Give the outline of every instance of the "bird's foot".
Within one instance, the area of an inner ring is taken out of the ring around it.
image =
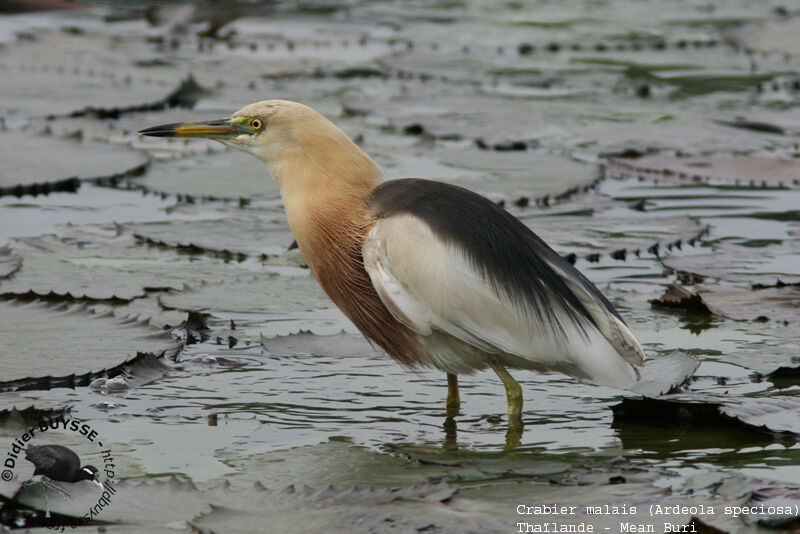
[[[66,500],[71,500],[72,498],[69,492],[68,492],[56,483],[43,479],[40,483],[45,489],[50,490],[54,492],[59,495]]]

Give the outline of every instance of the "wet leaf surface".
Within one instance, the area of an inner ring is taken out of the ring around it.
[[[189,159],[178,159],[154,163],[145,175],[132,179],[129,183],[143,188],[148,191],[188,196],[198,200],[205,198],[230,199],[249,198],[255,196],[277,195],[278,191],[277,186],[270,176],[261,162],[234,151],[226,151],[204,155],[200,155]]]
[[[43,135],[35,135],[19,132],[0,132],[0,141],[4,148],[4,156],[0,165],[0,195],[9,194],[18,195],[63,190],[76,190],[79,185],[77,180],[127,175],[140,172],[145,168],[148,160],[144,155],[120,146],[111,146],[88,142],[79,142]],[[40,157],[47,153],[47,158]]]
[[[775,397],[752,399],[729,400],[722,397],[715,398],[676,395],[669,397],[633,399],[629,398],[614,406],[614,427],[619,429],[625,447],[644,447],[663,454],[674,451],[676,447],[684,448],[701,447],[704,440],[715,441],[719,447],[740,449],[752,445],[766,446],[771,443],[795,444],[800,433],[800,421],[795,421],[787,410],[792,410],[797,403],[796,399]],[[649,420],[662,431],[660,446],[651,438],[636,434],[634,428],[636,421]],[[679,445],[669,440],[687,441]],[[707,429],[707,435],[702,437],[701,429]],[[666,441],[664,433],[668,433],[670,437]]]
[[[783,284],[800,284],[800,241],[785,241],[785,242],[758,247],[744,247],[731,243],[723,242],[712,245],[708,253],[667,257],[661,260],[666,267],[709,282],[722,281],[768,287]]]
[[[289,272],[295,276],[282,276],[278,274],[253,277],[245,277],[222,284],[204,284],[193,289],[162,295],[159,300],[163,306],[188,311],[209,311],[253,313],[289,314],[293,312],[311,311],[323,308],[329,308],[333,306],[316,281],[309,272],[297,269]]]
[[[611,160],[612,167],[626,173],[652,175],[662,180],[688,184],[725,183],[741,186],[760,187],[797,187],[800,183],[800,160],[754,155],[729,155],[725,154],[692,157],[663,154],[652,154],[633,159],[615,158]]]
[[[11,275],[19,269],[22,263],[22,259],[17,255],[8,247],[2,247],[0,250],[0,278],[5,278]]]
[[[654,359],[647,360],[644,367],[641,371],[641,380],[630,389],[634,392],[647,397],[654,397],[670,393],[688,381],[693,376],[699,365],[697,359],[690,355],[677,352]]]
[[[0,284],[0,294],[9,297],[42,297],[57,300],[85,299],[118,302],[144,297],[148,291],[183,289],[187,286],[198,286],[205,281],[218,282],[251,272],[248,268],[228,264],[221,258],[196,258],[191,255],[155,247],[139,247],[130,235],[110,240],[91,243],[46,237],[26,239],[23,268],[12,278]]]
[[[0,305],[3,335],[1,389],[6,390],[64,386],[68,387],[84,383],[91,377],[116,368],[140,354],[149,353],[157,355],[174,354],[179,348],[178,343],[166,332],[155,329],[145,323],[133,321],[121,321],[109,315],[99,315],[88,311],[84,305],[53,304],[37,301],[22,304],[4,300]],[[31,368],[30,361],[36,361],[36,366]]]
[[[769,320],[783,322],[797,322],[800,318],[800,285],[782,285],[757,289],[717,284],[702,284],[697,286],[697,290],[712,311],[724,316],[739,320]]]
[[[207,207],[199,211],[199,215],[212,218],[200,220],[169,221],[133,224],[125,227],[137,238],[147,243],[163,245],[168,247],[232,258],[248,256],[262,257],[279,255],[287,249],[294,239],[282,213],[275,210],[247,209],[237,208],[225,205],[215,209]]]

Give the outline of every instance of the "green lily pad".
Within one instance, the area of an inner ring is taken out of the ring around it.
[[[783,322],[795,322],[800,321],[800,285],[790,285],[780,284],[770,287],[751,288],[724,284],[700,284],[694,287],[704,302],[712,312],[736,320],[768,320]]]
[[[166,332],[153,328],[143,322],[118,320],[109,314],[100,315],[89,311],[85,305],[52,304],[38,301],[23,304],[3,300],[0,304],[0,328],[4,340],[0,355],[0,389],[38,388],[87,383],[90,378],[111,369],[118,368],[141,354],[148,353],[157,355],[174,354],[181,345]]]
[[[191,157],[157,162],[150,166],[146,173],[129,180],[132,185],[154,192],[190,196],[195,198],[234,199],[275,195],[279,193],[277,184],[269,174],[264,164],[251,156],[232,150],[227,150],[216,153],[199,154]]]
[[[98,515],[97,520],[106,522],[135,523],[140,529],[146,526],[155,529],[162,529],[168,526],[188,522],[204,513],[212,511],[208,501],[192,482],[170,478],[165,480],[132,482],[114,482],[112,487],[117,491],[110,496],[110,505],[104,507]],[[98,488],[89,482],[84,481],[71,485],[69,489],[70,499],[66,499],[54,492],[48,492],[48,507],[51,512],[62,517],[65,524],[70,524],[70,518],[82,518],[86,511],[96,505],[100,496]],[[23,490],[15,496],[15,501],[30,509],[42,511],[46,509],[41,487],[30,487]],[[165,505],[170,498],[171,504]]]
[[[800,44],[798,37],[800,33],[800,20],[796,17],[789,17],[779,20],[767,20],[755,21],[736,32],[733,35],[743,46],[756,51],[791,55],[797,54]]]
[[[760,247],[744,247],[728,242],[722,242],[712,245],[710,253],[663,257],[662,262],[667,268],[701,278],[707,282],[720,281],[764,287],[800,283],[800,241],[786,241],[781,243]]]
[[[699,222],[686,216],[652,217],[637,216],[633,211],[627,218],[601,214],[552,216],[535,214],[522,219],[528,225],[553,248],[563,256],[573,256],[596,261],[602,256],[606,255],[619,260],[624,260],[629,257],[649,254],[660,255],[661,251],[665,251],[697,239],[706,232],[706,227]]]
[[[669,355],[647,360],[644,367],[641,371],[641,379],[630,390],[648,397],[655,397],[669,393],[684,384],[693,376],[699,365],[697,358],[688,354],[677,351]]]
[[[147,321],[152,326],[163,329],[169,329],[179,326],[187,320],[187,313],[182,311],[170,310],[163,308],[158,301],[158,294],[149,294],[123,303],[110,303],[102,302],[91,305],[92,310],[99,314],[110,312],[120,319],[134,319]]]
[[[0,278],[5,278],[11,275],[21,267],[22,263],[22,259],[17,255],[8,247],[0,247]]]
[[[244,277],[221,284],[207,283],[182,291],[162,295],[159,300],[164,307],[187,311],[218,312],[277,313],[288,314],[294,312],[310,311],[322,308],[332,308],[333,304],[310,273],[300,271],[298,276],[282,276],[278,274]]]
[[[528,198],[531,204],[545,197],[555,200],[557,196],[567,193],[580,191],[591,186],[601,175],[600,169],[594,165],[583,163],[561,156],[555,156],[550,154],[513,151],[509,152],[500,152],[475,148],[454,149],[438,149],[431,154],[442,164],[458,170],[467,171],[465,176],[454,183],[499,200],[504,200],[510,204],[523,198]]]
[[[800,186],[800,160],[770,156],[748,155],[714,154],[707,156],[678,156],[665,153],[658,153],[637,158],[627,158],[615,157],[610,159],[610,168],[623,174],[634,175],[648,175],[664,181],[686,184],[697,184],[720,183],[736,185],[744,187],[761,187],[767,185],[773,187],[793,187]]]
[[[203,220],[185,220],[132,224],[126,226],[137,238],[145,242],[191,251],[201,252],[226,257],[253,256],[258,257],[276,256],[284,252],[294,240],[283,213],[263,210],[234,208],[226,205],[222,208],[215,209],[208,214],[211,218]]]
[[[113,176],[121,176],[140,172],[146,167],[148,160],[147,156],[122,146],[85,142],[78,142],[45,135],[36,136],[20,132],[0,131],[0,143],[4,148],[4,156],[0,162],[0,194],[20,194],[43,192],[62,189],[68,186],[72,190],[77,189],[77,180],[96,179]],[[48,157],[40,157],[45,153]]]
[[[626,448],[643,448],[668,453],[680,450],[702,448],[711,446],[732,448],[736,449],[753,445],[764,446],[776,442],[795,443],[800,437],[800,419],[797,415],[797,398],[776,396],[751,398],[733,398],[724,396],[689,394],[684,393],[654,398],[627,398],[612,407],[614,414],[613,427],[618,430]],[[659,439],[653,439],[653,435],[647,432],[645,428],[658,429]]]
[[[145,296],[148,290],[183,289],[187,286],[199,285],[202,281],[219,282],[252,272],[218,258],[198,257],[156,247],[137,245],[129,235],[111,243],[100,241],[88,246],[79,242],[77,246],[52,236],[21,240],[30,250],[21,251],[24,259],[23,267],[11,279],[0,282],[0,294],[8,297],[21,296],[45,296],[49,298],[127,301]]]

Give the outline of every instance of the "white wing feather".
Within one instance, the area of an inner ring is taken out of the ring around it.
[[[470,360],[472,369],[483,366],[484,360],[466,352],[484,352],[511,366],[560,371],[595,382],[625,388],[637,381],[638,374],[629,362],[613,347],[621,342],[638,344],[625,325],[599,307],[588,295],[573,284],[569,287],[593,315],[602,315],[601,331],[586,319],[579,324],[554,297],[550,309],[563,326],[567,341],[554,332],[550,322],[527,309],[522,309],[501,289],[494,287],[473,269],[462,252],[438,238],[423,221],[411,215],[395,215],[378,221],[370,231],[363,245],[365,267],[378,294],[393,316],[429,342],[433,355],[431,364],[446,370],[464,368],[462,359]],[[479,350],[458,352],[459,343],[441,343],[441,332]],[[608,330],[616,339],[609,340],[602,330]]]

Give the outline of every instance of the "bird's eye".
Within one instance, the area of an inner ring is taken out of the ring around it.
[[[258,118],[254,118],[252,119],[251,119],[249,124],[252,129],[255,130],[260,130],[263,128],[264,124],[263,120],[262,120]]]

